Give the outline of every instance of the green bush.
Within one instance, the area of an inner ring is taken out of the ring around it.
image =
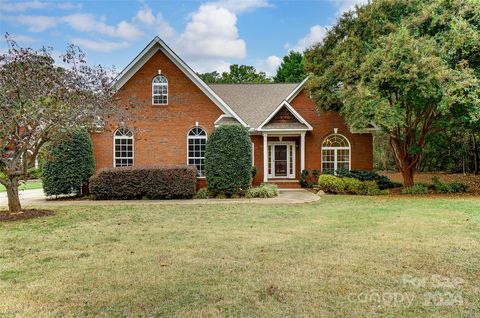
[[[52,143],[48,148],[43,164],[42,174],[43,188],[46,195],[77,194],[81,193],[82,186],[86,184],[95,170],[95,164],[93,152],[93,146],[88,132],[84,130],[76,130],[62,141]]]
[[[190,199],[194,197],[196,186],[196,176],[197,172],[196,167],[186,166],[146,167],[127,167],[103,169],[90,178],[90,190],[96,199],[173,199]]]
[[[372,180],[368,181],[365,181],[361,182],[361,186],[359,192],[359,194],[363,195],[367,195],[372,196],[383,194],[382,190],[381,190],[376,182]]]
[[[409,187],[404,187],[401,192],[404,194],[427,194],[428,192],[428,186],[422,183],[418,183],[414,185]]]
[[[204,187],[204,188],[199,189],[196,193],[194,197],[196,199],[210,199],[208,198],[214,197],[213,196],[208,189],[209,188]]]
[[[331,175],[320,175],[318,183],[320,189],[328,193],[340,194],[344,193],[362,195],[380,195],[389,193],[387,189],[381,190],[376,182],[372,180],[368,181],[361,181],[355,178],[341,178]]]
[[[442,183],[439,179],[438,177],[433,177],[432,180],[432,186],[433,190],[437,193],[460,193],[467,192],[467,187],[465,184],[457,182],[449,183]]]
[[[324,174],[319,177],[318,181],[318,185],[320,189],[328,193],[334,193],[339,194],[344,192],[345,190],[345,184],[343,181],[343,179],[332,175]]]
[[[245,196],[248,198],[270,198],[278,196],[278,189],[277,185],[264,183],[258,187],[251,188],[246,191]]]
[[[344,190],[346,193],[353,194],[361,194],[362,184],[363,183],[359,180],[354,178],[342,178],[344,185]]]
[[[42,175],[42,170],[39,166],[39,168],[32,168],[28,169],[27,176],[30,179],[40,179]]]
[[[343,178],[348,177],[357,179],[361,181],[375,181],[381,190],[399,187],[402,185],[391,181],[388,177],[381,175],[373,171],[362,170],[358,170],[338,169],[337,172],[337,176]]]
[[[211,135],[207,143],[205,155],[205,171],[208,189],[216,194],[222,193],[227,196],[242,193],[250,187],[252,171],[251,160],[251,141],[247,129],[239,125],[223,125],[216,128]]]

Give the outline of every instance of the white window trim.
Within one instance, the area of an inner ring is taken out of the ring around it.
[[[207,144],[208,138],[208,134],[206,129],[200,126],[194,126],[188,130],[187,135],[186,149],[187,153],[186,154],[186,160],[187,166],[193,166],[189,164],[189,159],[201,159],[203,158],[201,157],[189,157],[189,140],[192,139],[205,139],[205,140]],[[194,128],[198,128],[202,129],[205,133],[205,136],[190,136],[189,134],[192,129],[194,129]],[[197,176],[197,179],[206,179],[206,176],[204,175],[202,176]],[[205,157],[203,157],[204,161],[205,159]],[[206,143],[205,146],[206,148]]]
[[[251,151],[252,161],[251,159],[252,163],[252,167],[255,166],[255,162],[254,149],[254,142],[251,142]]]
[[[349,150],[349,170],[351,170],[351,162],[352,164],[351,155],[352,155],[351,144],[349,140],[346,136],[343,135],[338,133],[334,133],[329,135],[324,138],[322,142],[320,160],[321,158],[321,171],[323,174],[323,150],[334,150],[334,174],[336,174],[336,172],[338,165],[337,154],[337,150]],[[348,143],[348,147],[335,147],[325,146],[324,148],[323,144],[325,140],[332,136],[336,136],[335,135],[343,137],[347,142]],[[331,163],[331,161],[327,161],[324,163]]]
[[[152,79],[152,105],[159,106],[163,106],[168,105],[169,97],[169,82],[167,77],[161,74],[156,76]],[[157,86],[166,86],[167,90],[166,97],[166,103],[155,103],[154,101],[154,97],[157,96],[166,96],[163,94],[154,94],[154,87]],[[160,76],[166,79],[166,83],[154,83],[155,78],[159,77]]]
[[[113,134],[113,167],[116,168],[120,168],[116,166],[116,162],[117,156],[116,158],[116,153],[115,149],[116,143],[115,144],[116,139],[131,139],[132,141],[132,157],[123,157],[120,159],[132,159],[132,166],[134,166],[135,160],[135,143],[134,134],[132,130],[128,128],[119,128],[115,130]],[[132,133],[132,137],[128,137],[122,136],[117,137],[116,134],[119,129],[127,129]]]

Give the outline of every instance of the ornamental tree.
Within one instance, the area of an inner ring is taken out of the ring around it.
[[[402,174],[406,186],[413,186],[413,177],[430,136],[447,128],[445,122],[457,122],[461,124],[458,128],[478,123],[480,116],[480,8],[474,0],[377,0],[344,14],[328,33],[324,41],[306,51],[306,68],[312,75],[308,84],[309,91],[319,110],[333,110],[341,113],[352,128],[361,129],[373,122],[388,135],[390,145],[398,168]]]
[[[60,136],[69,134],[77,128],[90,128],[98,124],[100,119],[110,115],[110,109],[116,109],[113,106],[111,78],[103,67],[91,67],[86,64],[85,56],[78,47],[69,46],[62,58],[65,67],[56,66],[52,53],[52,49],[44,48],[37,50],[19,47],[14,41],[10,40],[7,33],[8,51],[0,56],[0,183],[7,188],[9,213],[17,213],[22,210],[18,194],[19,183],[26,178],[28,168],[33,166],[38,153],[44,144],[53,139],[60,139]]]

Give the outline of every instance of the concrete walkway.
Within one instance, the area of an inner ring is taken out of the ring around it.
[[[46,205],[51,206],[55,205],[64,206],[69,206],[74,205],[78,206],[91,205],[116,205],[139,204],[143,205],[158,204],[232,204],[247,203],[270,204],[295,204],[313,202],[321,198],[314,193],[301,189],[280,189],[278,197],[265,199],[203,199],[181,200],[130,200],[126,201],[118,200],[99,200],[95,201],[89,200],[47,200],[41,188],[35,190],[28,190],[20,191],[20,199],[23,207]],[[0,192],[0,209],[6,208],[8,204],[7,200],[7,196],[5,192]]]

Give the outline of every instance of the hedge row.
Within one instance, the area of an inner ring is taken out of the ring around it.
[[[162,167],[131,167],[103,169],[90,178],[90,192],[97,199],[118,199],[122,200],[135,199],[190,199],[195,195],[196,185],[196,176],[197,172],[195,167],[187,166],[166,166]]]

